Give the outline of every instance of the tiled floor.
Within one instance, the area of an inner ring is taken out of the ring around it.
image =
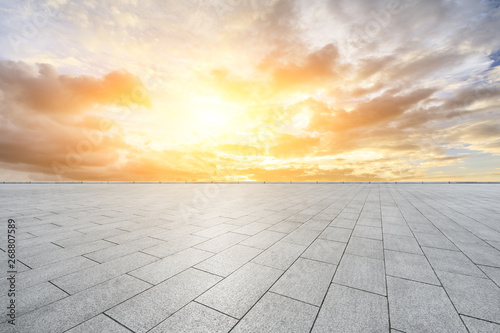
[[[1,249],[0,284],[1,332],[297,332],[500,332],[500,185],[493,184],[0,184]],[[6,323],[10,283],[7,279],[7,221],[10,217],[17,223],[16,327]]]

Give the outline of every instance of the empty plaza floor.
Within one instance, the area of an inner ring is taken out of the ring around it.
[[[1,252],[0,332],[155,332],[453,332],[500,332],[500,184],[104,184],[0,184]],[[12,299],[15,303],[15,326],[8,323],[10,310]],[[15,266],[9,266],[8,255],[15,252]],[[9,241],[7,233],[15,228],[15,241]]]

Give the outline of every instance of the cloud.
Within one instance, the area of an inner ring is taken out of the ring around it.
[[[138,77],[124,71],[112,72],[101,78],[85,76],[76,77],[65,75],[60,75],[54,67],[46,64],[38,64],[38,68],[23,62],[0,61],[0,95],[2,100],[0,106],[0,130],[2,134],[0,141],[0,162],[14,169],[37,173],[44,173],[55,179],[57,172],[80,169],[86,167],[96,167],[115,164],[120,159],[120,150],[128,149],[129,145],[124,142],[121,126],[110,115],[90,113],[88,111],[96,112],[95,106],[121,105],[124,109],[134,104],[150,106],[149,97]],[[133,91],[136,87],[140,93]]]
[[[306,157],[310,155],[314,155],[314,148],[320,144],[320,138],[318,137],[305,136],[305,137],[291,135],[289,134],[282,134],[275,140],[278,142],[269,149],[269,155],[280,158],[283,157]]]
[[[376,174],[370,173],[355,174],[354,169],[346,168],[327,170],[322,169],[316,166],[304,165],[300,165],[296,167],[285,167],[274,169],[256,168],[242,169],[241,173],[249,176],[251,180],[262,181],[288,181],[292,180],[299,181],[375,181],[380,180]]]
[[[54,67],[48,64],[38,64],[38,72],[34,67],[22,62],[0,61],[0,85],[4,98],[33,110],[45,113],[64,113],[83,112],[94,104],[107,105],[113,104],[117,105],[128,106],[135,104],[151,107],[151,102],[144,87],[139,78],[125,71],[118,71],[112,72],[101,78],[86,76],[77,77],[66,75],[60,75]]]
[[[270,71],[272,74],[272,82],[273,90],[277,92],[290,88],[303,85],[316,84],[324,84],[326,79],[335,79],[340,68],[338,48],[333,44],[328,44],[320,49],[307,55],[305,59],[301,59],[302,64],[280,64],[280,59],[272,59],[272,54],[260,64],[259,68],[265,71]]]
[[[371,126],[375,125],[381,122],[387,122],[397,117],[418,103],[432,95],[437,90],[433,89],[420,89],[405,95],[396,95],[397,91],[390,91],[379,97],[377,97],[367,102],[363,102],[359,104],[352,110],[348,112],[342,109],[332,110],[324,105],[320,106],[320,112],[315,112],[309,127],[312,130],[342,132],[360,127]]]

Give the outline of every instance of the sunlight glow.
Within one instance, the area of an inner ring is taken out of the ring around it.
[[[217,133],[218,135],[233,132],[234,121],[238,114],[238,105],[222,101],[218,98],[206,98],[193,98],[190,105],[190,120],[193,124],[197,132],[203,135],[209,135]]]

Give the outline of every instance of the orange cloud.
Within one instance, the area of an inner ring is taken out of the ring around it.
[[[309,126],[310,130],[340,132],[367,126],[372,126],[381,122],[386,122],[396,118],[420,102],[431,96],[437,90],[431,89],[420,89],[404,95],[397,95],[397,91],[389,91],[384,94],[369,101],[360,103],[352,110],[348,112],[342,109],[335,109],[333,110],[329,107],[316,101],[312,101],[313,110],[316,110]]]
[[[38,72],[34,67],[22,62],[0,61],[0,88],[8,101],[22,105],[30,109],[48,113],[66,113],[83,112],[95,103],[103,105],[112,104],[124,106],[129,106],[135,104],[151,107],[151,102],[145,88],[139,78],[125,71],[114,71],[101,78],[97,78],[89,76],[78,76],[60,75],[54,67],[48,64],[38,64]]]
[[[126,106],[133,104],[150,106],[151,102],[139,78],[125,71],[112,72],[101,78],[86,76],[76,77],[58,74],[54,67],[44,64],[39,64],[38,69],[23,62],[0,61],[0,88],[2,100],[0,107],[0,163],[17,170],[50,175],[52,179],[57,178],[57,172],[62,170],[68,175],[84,168],[99,168],[105,165],[112,165],[119,160],[121,150],[129,149],[129,145],[124,142],[120,125],[114,120],[105,116],[85,113],[95,105],[116,104]],[[55,171],[54,165],[58,166]]]
[[[312,155],[315,155],[316,151],[315,147],[320,144],[320,137],[300,136],[296,136],[288,134],[282,134],[276,138],[277,144],[273,145],[269,150],[270,155],[276,157],[280,158],[287,157],[304,157]]]
[[[272,55],[268,56],[259,66],[258,68],[272,73],[272,81],[273,91],[277,92],[298,86],[313,84],[322,84],[325,80],[336,78],[341,67],[339,63],[339,55],[337,47],[332,44],[328,44],[319,50],[309,54],[299,63],[284,64],[280,63],[280,59],[274,59]]]

